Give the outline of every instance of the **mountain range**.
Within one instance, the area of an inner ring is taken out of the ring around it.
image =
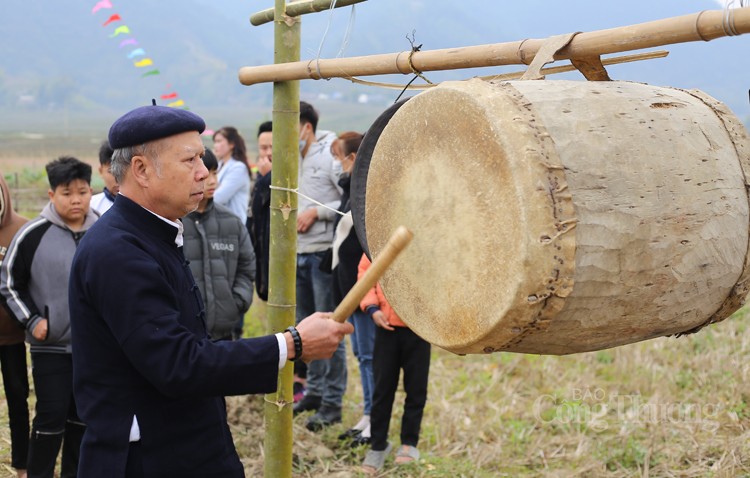
[[[250,14],[273,6],[273,2],[238,0],[182,0],[178,1],[110,0],[112,7],[93,10],[98,0],[46,2],[31,0],[4,0],[0,9],[0,111],[48,111],[63,108],[72,111],[123,110],[172,94],[172,101],[182,99],[190,109],[199,110],[246,107],[271,108],[271,85],[240,86],[237,76],[240,67],[273,63],[273,25],[251,26]],[[675,0],[612,2],[585,0],[556,1],[422,0],[370,0],[355,6],[309,15],[302,18],[302,59],[325,58],[356,56],[407,51],[413,43],[427,50],[540,38],[569,32],[598,30],[720,8],[714,0]],[[664,46],[671,53],[667,58],[609,67],[612,78],[702,90],[728,104],[744,121],[750,118],[747,68],[743,63],[750,41],[749,35],[715,41]],[[382,105],[392,102],[400,92],[353,84],[344,80],[300,82],[304,98],[332,97],[355,104],[365,97]],[[427,78],[438,81],[519,70],[519,66],[488,69],[428,73]],[[405,84],[410,77],[391,76],[374,80]],[[133,65],[146,57],[154,63],[146,68]],[[137,39],[138,45],[120,45],[127,38]],[[142,48],[144,55],[127,58],[137,48]],[[114,34],[118,27],[127,26],[129,33]],[[579,74],[569,73],[560,78],[582,78]],[[104,25],[115,14],[121,18]],[[153,69],[160,73],[142,76]]]

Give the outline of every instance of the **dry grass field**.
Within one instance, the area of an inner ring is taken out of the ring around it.
[[[428,402],[425,412],[420,447],[423,456],[418,464],[399,468],[389,459],[381,476],[410,477],[728,477],[750,476],[750,312],[744,308],[729,319],[686,338],[662,338],[603,351],[562,357],[503,353],[486,356],[457,356],[437,349],[433,351]],[[345,399],[344,422],[316,435],[304,429],[305,414],[295,419],[294,475],[300,477],[358,477],[364,449],[353,450],[336,440],[337,435],[357,420],[361,412],[361,390],[356,362],[349,349],[349,385]],[[263,397],[229,397],[229,421],[248,476],[263,476]],[[9,467],[9,437],[4,399],[0,402],[0,477],[13,477]],[[261,333],[265,319],[263,303],[257,303],[249,314],[246,335]],[[396,406],[391,427],[391,440],[397,443],[400,408]],[[396,402],[401,403],[403,396],[399,391]]]
[[[487,356],[458,356],[433,348],[429,393],[420,444],[422,459],[416,464],[399,468],[390,457],[381,476],[410,477],[729,477],[750,476],[750,309],[744,308],[725,321],[686,337],[657,339],[603,351],[560,357],[500,353]],[[355,422],[361,413],[361,390],[356,362],[349,349],[349,385],[345,399],[344,422],[316,435],[304,429],[305,414],[295,419],[294,475],[301,477],[331,476],[336,477],[362,476],[358,468],[365,450],[352,450],[335,437]],[[263,476],[263,397],[230,397],[228,403],[230,424],[248,476]],[[0,152],[0,169],[10,182],[18,177],[18,189],[31,190],[29,202],[43,196],[45,177],[39,175],[45,162],[59,154],[52,141],[31,138],[35,146],[24,151],[12,146],[14,138],[4,137],[6,148]],[[12,476],[4,395],[0,399],[0,478]],[[93,136],[66,143],[69,153],[94,163],[98,139]],[[265,305],[257,300],[247,318],[246,335],[260,334],[265,328]],[[391,440],[397,443],[403,394],[399,392],[391,426]],[[34,215],[35,205],[21,206],[26,215]],[[28,138],[18,138],[18,143],[29,144]]]

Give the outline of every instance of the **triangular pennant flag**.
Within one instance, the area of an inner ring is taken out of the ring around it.
[[[116,31],[108,37],[112,38],[121,34],[128,34],[131,32],[130,31],[128,27],[129,26],[123,25],[114,30]]]
[[[184,102],[181,98],[180,100],[173,102],[167,104],[168,107],[175,107],[184,106],[185,103]]]
[[[142,77],[158,75],[160,74],[160,71],[157,69],[153,69],[155,70],[151,70],[141,75]]]
[[[119,14],[112,14],[107,21],[103,23],[103,26],[106,26],[111,23],[122,20]]]
[[[127,57],[130,59],[131,59],[137,56],[144,56],[145,54],[144,50],[141,48],[137,48],[130,52]]]
[[[176,92],[172,92],[174,93],[167,94],[163,94],[160,98],[165,100],[168,99],[176,99],[178,95]]]
[[[92,14],[99,10],[99,9],[106,8],[112,8],[112,4],[111,4],[110,0],[102,0],[98,2],[97,2],[93,8],[92,10]]]
[[[120,42],[119,47],[120,48],[121,48],[127,45],[137,45],[138,43],[136,39],[132,38],[128,38]]]
[[[145,59],[135,62],[134,61],[134,66],[138,67],[139,68],[147,66],[153,65],[153,61],[149,58],[145,58]]]

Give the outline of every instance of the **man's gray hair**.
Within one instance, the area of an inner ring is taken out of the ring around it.
[[[141,145],[131,146],[115,149],[113,153],[110,167],[110,171],[114,177],[117,183],[121,184],[124,178],[134,156],[144,156],[153,161],[158,174],[160,174],[159,156],[160,148],[157,142],[152,141]]]

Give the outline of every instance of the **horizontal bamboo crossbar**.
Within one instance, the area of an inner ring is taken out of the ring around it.
[[[335,8],[339,8],[349,6],[366,1],[366,0],[310,0],[306,1],[291,3],[286,6],[286,12],[287,16],[294,17],[306,14],[318,12],[330,9],[332,4],[335,2]],[[274,21],[274,8],[270,8],[251,15],[250,20],[252,25],[257,26]]]
[[[239,72],[239,79],[242,85],[307,79],[344,78],[389,74],[411,74],[415,72],[474,68],[518,64],[529,64],[544,43],[545,39],[528,39],[519,41],[446,49],[406,52],[333,59],[324,59],[248,67],[242,67]],[[694,41],[708,41],[722,37],[750,33],[750,7],[725,10],[712,10],[633,25],[589,32],[578,33],[569,44],[555,55],[555,60],[588,57]]]

